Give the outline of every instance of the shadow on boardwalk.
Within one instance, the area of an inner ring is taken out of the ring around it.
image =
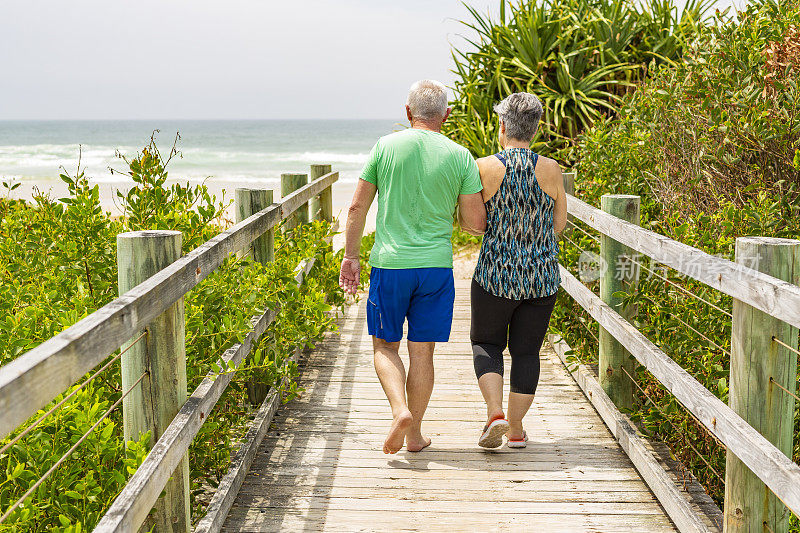
[[[518,526],[544,531],[674,531],[673,526],[628,459],[553,353],[542,353],[542,378],[536,401],[525,421],[531,440],[526,450],[483,451],[474,444],[486,413],[474,378],[468,334],[468,284],[459,280],[452,342],[437,347],[435,388],[423,429],[434,441],[430,448],[420,453],[401,452],[391,457],[380,451],[392,415],[372,367],[371,340],[367,334],[364,302],[351,308],[340,324],[341,335],[328,338],[304,361],[301,382],[306,392],[280,409],[224,525],[224,531],[493,531]]]

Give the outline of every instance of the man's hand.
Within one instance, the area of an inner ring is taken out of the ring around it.
[[[359,259],[351,258],[344,258],[341,265],[340,270],[339,285],[347,294],[355,295],[358,289],[360,278],[360,264]]]

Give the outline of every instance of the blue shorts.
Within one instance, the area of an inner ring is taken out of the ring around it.
[[[383,269],[374,267],[371,270],[367,312],[368,331],[370,335],[392,343],[402,340],[404,321],[408,318],[408,340],[415,342],[448,342],[451,330],[455,292],[453,270],[447,268]]]

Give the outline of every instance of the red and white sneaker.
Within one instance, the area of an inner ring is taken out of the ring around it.
[[[510,448],[526,448],[528,440],[527,432],[523,431],[523,437],[520,439],[507,439],[507,446]]]
[[[510,426],[508,422],[503,415],[498,415],[493,418],[484,428],[478,442],[478,446],[485,448],[497,448],[501,446],[503,442],[503,435],[509,430]]]

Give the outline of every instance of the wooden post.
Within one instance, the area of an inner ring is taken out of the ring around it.
[[[573,196],[575,195],[575,180],[576,174],[575,170],[570,172],[565,172],[562,174],[563,178],[563,182],[566,193]]]
[[[575,183],[576,171],[566,172],[562,173],[563,183],[566,194],[574,196],[575,192]],[[560,237],[571,235],[571,228],[569,222],[562,232]],[[570,221],[574,221],[573,216],[568,214],[567,217],[568,222]]]
[[[236,221],[237,223],[270,206],[273,202],[273,191],[264,189],[235,188]],[[270,229],[261,236],[253,241],[250,247],[250,253],[255,261],[263,264],[274,260],[274,230]]]
[[[319,220],[332,221],[332,187],[328,187],[322,191],[319,195],[311,199],[309,204],[310,208],[311,220]],[[310,180],[312,182],[320,177],[330,173],[333,167],[329,164],[316,164],[311,166],[310,173]]]
[[[607,267],[600,283],[600,298],[629,321],[635,315],[636,309],[632,307],[623,309],[620,298],[614,296],[614,292],[623,291],[629,292],[638,284],[639,266],[625,257],[637,258],[635,251],[607,236],[601,234],[601,255]],[[630,377],[626,375],[623,369],[635,378],[635,358],[607,331],[601,326],[599,340],[599,380],[606,393],[619,408],[632,408],[634,386]],[[601,199],[601,209],[607,213],[634,224],[640,224],[640,197],[631,195],[603,195]]]
[[[273,203],[273,191],[264,189],[236,188],[235,193],[236,215],[237,223],[268,207]],[[255,261],[264,264],[274,261],[274,229],[271,228],[260,237],[254,240],[250,248],[250,252]],[[265,379],[259,379],[258,375],[264,372],[251,371],[257,373],[247,379],[245,385],[248,398],[252,406],[261,406],[269,391],[270,385]]]
[[[299,174],[285,173],[281,175],[281,196],[284,197],[308,183],[308,174]],[[293,229],[299,225],[309,221],[308,204],[305,204],[296,210],[285,222],[283,227],[284,231]]]
[[[146,377],[123,399],[123,425],[125,441],[137,440],[142,433],[151,432],[150,447],[154,445],[187,399],[184,305],[182,297],[146,327],[147,334],[131,346],[121,359],[122,390],[126,391],[147,371]],[[180,258],[182,235],[180,231],[140,231],[118,234],[117,239],[118,282],[120,296]],[[147,530],[154,527],[157,532],[188,532],[190,527],[189,472],[188,456],[185,456],[167,484],[164,495],[160,497],[142,529]]]
[[[729,404],[732,409],[786,455],[792,457],[794,419],[794,399],[774,383],[794,392],[797,388],[797,357],[795,353],[776,342],[774,338],[797,349],[799,336],[797,329],[734,298],[733,309],[729,395]],[[724,515],[724,531],[729,532],[772,531],[776,533],[787,532],[789,528],[789,512],[756,475],[751,472],[736,456],[728,452],[726,458]],[[800,240],[759,237],[741,237],[736,240],[736,262],[793,284],[800,284]]]

